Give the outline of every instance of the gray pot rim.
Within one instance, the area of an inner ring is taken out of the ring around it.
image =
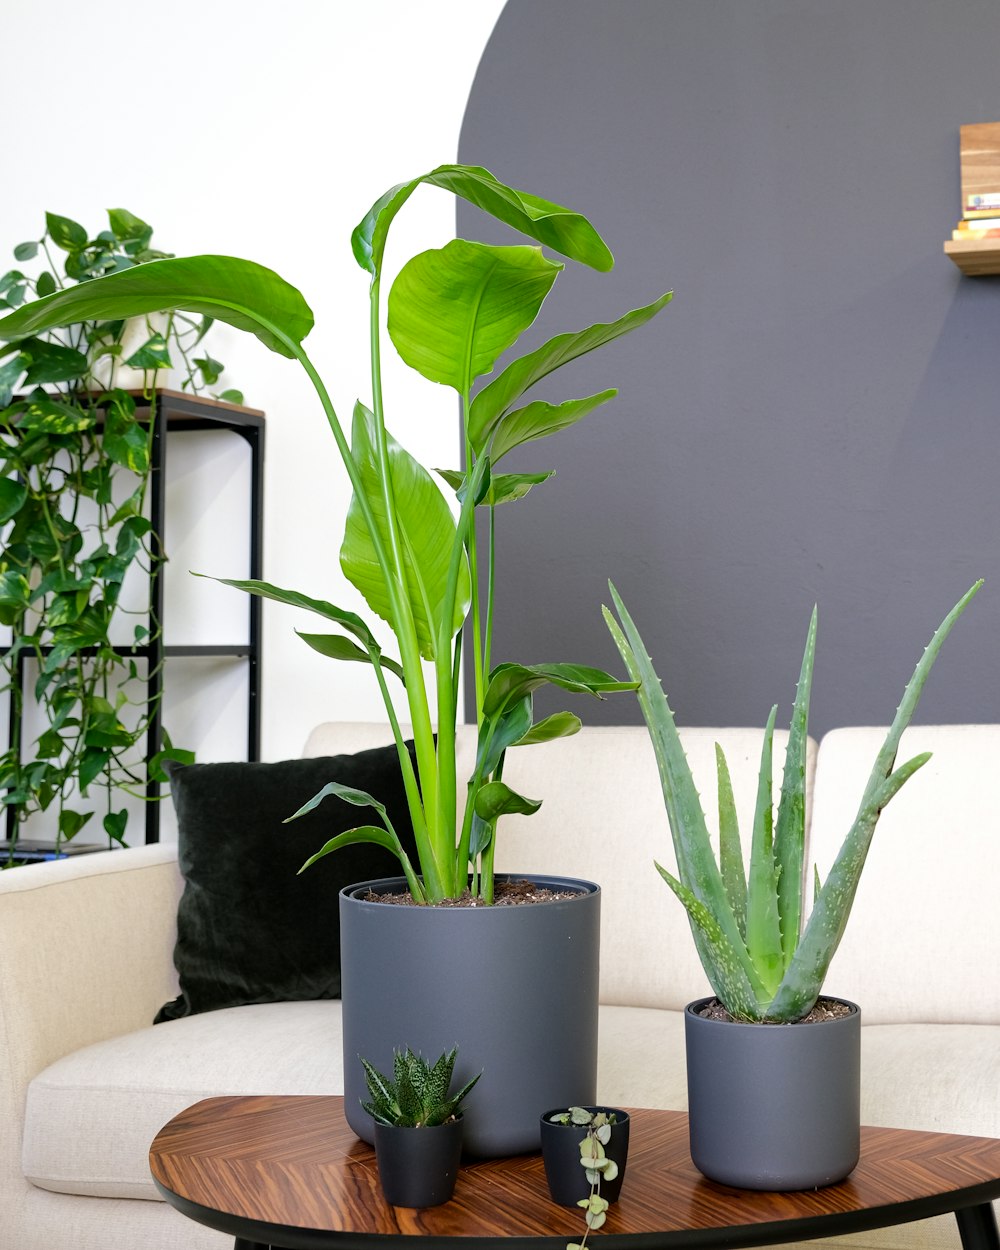
[[[696,1019],[700,1026],[710,1027],[715,1026],[739,1029],[779,1028],[788,1026],[778,1022],[723,1020],[703,1016],[699,1014],[700,1008],[713,1001],[719,1001],[717,995],[711,994],[689,1002],[684,1009],[685,1016],[690,1015]],[[862,1013],[860,1006],[851,1000],[835,994],[825,994],[821,992],[820,997],[842,1004],[850,1008],[850,1014],[830,1020],[810,1022],[811,1024],[833,1026],[846,1026]],[[804,1022],[800,1020],[789,1023],[795,1026]]]
[[[542,874],[510,872],[496,874],[496,881],[524,880],[556,889],[571,889],[582,897],[601,893],[601,887],[596,883],[583,879]],[[387,904],[375,899],[362,899],[356,896],[363,891],[390,893],[409,889],[405,876],[378,878],[348,885],[339,890],[340,896],[353,902],[374,907],[395,907],[395,904]],[[442,910],[482,915],[510,911],[512,908],[496,908],[491,906],[439,909],[433,903],[413,909],[426,913]],[[531,906],[547,906],[555,904],[571,904],[573,899],[556,899],[538,903]]]

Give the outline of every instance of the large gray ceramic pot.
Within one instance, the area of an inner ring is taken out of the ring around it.
[[[860,1146],[860,1009],[849,1002],[850,1015],[815,1023],[759,1024],[713,1019],[697,1014],[711,999],[703,999],[686,1006],[685,1021],[691,1157],[696,1167],[709,1179],[744,1189],[783,1191],[817,1188],[844,1180],[858,1162]]]
[[[368,1095],[360,1055],[382,1072],[392,1072],[393,1052],[408,1046],[431,1061],[454,1046],[459,1047],[452,1088],[457,1089],[482,1069],[483,1075],[463,1106],[465,1151],[484,1158],[539,1150],[539,1115],[548,1107],[593,1104],[596,1100],[600,892],[594,883],[561,878],[528,877],[551,890],[578,890],[572,899],[526,905],[470,908],[397,905],[363,900],[370,890],[383,894],[406,890],[404,878],[367,882],[344,889],[340,895],[345,1113],[353,1132],[371,1144],[374,1123],[360,1106]]]

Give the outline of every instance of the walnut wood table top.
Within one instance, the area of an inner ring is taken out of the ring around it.
[[[212,1097],[185,1110],[161,1129],[150,1149],[150,1168],[158,1189],[170,1204],[197,1221],[235,1236],[237,1249],[268,1245],[293,1250],[373,1250],[373,1244],[422,1237],[460,1242],[455,1250],[480,1250],[501,1245],[510,1250],[553,1250],[583,1236],[582,1212],[557,1206],[549,1199],[540,1154],[472,1163],[462,1168],[452,1202],[426,1210],[392,1208],[382,1198],[373,1150],[354,1136],[343,1116],[343,1099],[331,1096]],[[790,1193],[746,1192],[706,1181],[690,1162],[686,1113],[632,1109],[630,1151],[621,1199],[609,1211],[605,1228],[593,1236],[594,1250],[678,1250],[682,1247],[752,1246],[800,1240],[907,1222],[954,1210],[965,1250],[1000,1250],[991,1200],[1000,1197],[1000,1139],[863,1127],[860,1165],[844,1183],[819,1190]]]

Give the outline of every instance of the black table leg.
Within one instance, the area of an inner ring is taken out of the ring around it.
[[[271,1250],[268,1246],[263,1243],[252,1241],[240,1237],[236,1237],[234,1244],[234,1250]]]
[[[1000,1250],[1000,1237],[992,1202],[957,1210],[955,1214],[962,1242],[963,1250]]]

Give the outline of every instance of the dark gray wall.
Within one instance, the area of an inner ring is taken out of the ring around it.
[[[1000,720],[996,671],[1000,648],[1000,278],[965,279],[941,251],[959,213],[959,124],[1000,118],[1000,4],[978,0],[510,0],[487,47],[470,97],[460,143],[460,160],[484,164],[509,183],[587,212],[609,242],[619,262],[611,276],[567,269],[524,344],[611,317],[672,287],[675,301],[650,327],[561,371],[549,397],[564,399],[618,384],[620,398],[568,432],[512,454],[505,468],[556,468],[557,477],[498,515],[500,568],[495,660],[577,660],[620,667],[599,612],[610,576],[633,612],[683,724],[761,724],[774,701],[786,721],[811,606],[821,609],[811,728],[887,723],[921,649],[946,611],[979,575],[988,584],[955,631],[926,690],[917,720],[951,722]],[[637,721],[632,698],[578,709],[591,721]],[[459,230],[500,241],[504,235],[469,207],[459,206]]]

